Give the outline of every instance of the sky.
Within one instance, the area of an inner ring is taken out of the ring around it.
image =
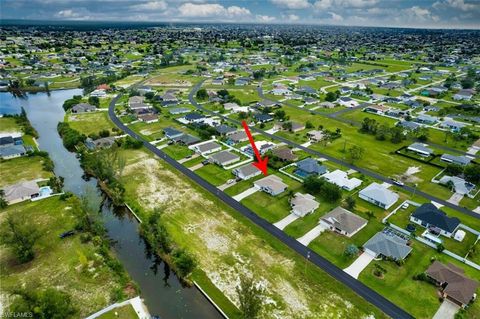
[[[364,26],[418,27],[425,28],[465,28],[480,29],[480,0],[216,0],[59,0],[0,0],[0,19],[51,20],[125,21],[147,22],[218,22],[241,23],[310,24]]]

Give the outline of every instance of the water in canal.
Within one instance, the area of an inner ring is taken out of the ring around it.
[[[174,274],[170,272],[168,266],[150,254],[148,247],[138,233],[138,223],[131,215],[121,211],[115,211],[107,204],[103,204],[102,209],[105,224],[109,235],[115,242],[114,249],[117,256],[133,279],[140,287],[142,296],[151,314],[157,315],[164,319],[172,319],[176,318],[193,319],[203,318],[210,319],[218,319],[222,317],[197,288],[183,288]],[[54,163],[56,175],[65,177],[65,190],[70,191],[80,196],[89,188],[96,189],[96,180],[91,178],[88,182],[82,178],[84,173],[75,154],[68,151],[63,147],[62,141],[57,132],[57,123],[63,120],[65,114],[62,107],[63,101],[75,95],[82,94],[81,90],[64,90],[60,91],[53,91],[49,96],[45,93],[30,94],[24,99],[19,99],[8,93],[0,93],[0,114],[18,114],[23,106],[31,123],[39,134],[38,142],[40,149],[48,152]]]

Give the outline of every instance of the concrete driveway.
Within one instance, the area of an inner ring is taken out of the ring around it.
[[[291,223],[299,218],[301,218],[300,217],[292,213],[290,214],[281,220],[275,223],[274,226],[282,230]]]
[[[358,278],[359,274],[363,271],[374,258],[374,256],[366,252],[364,252],[348,267],[343,270],[350,275],[355,278]]]
[[[191,171],[194,171],[203,167],[205,165],[201,163],[198,164],[193,166],[189,168]]]
[[[314,240],[317,237],[324,231],[326,230],[325,226],[318,224],[318,225],[308,232],[303,236],[297,239],[297,240],[305,246],[308,246],[310,242]]]
[[[222,191],[236,184],[238,182],[236,181],[232,182],[229,183],[227,182],[222,185],[218,186],[218,189],[222,190]]]
[[[453,319],[455,316],[460,307],[447,299],[445,299],[442,303],[437,311],[433,317],[433,319]]]
[[[243,192],[234,196],[233,195],[233,199],[239,202],[243,199],[258,191],[259,189],[255,187],[252,187]]]
[[[181,159],[177,162],[181,163],[184,163],[191,160],[196,158],[200,156],[197,154],[193,154],[192,156],[183,158],[184,159]]]

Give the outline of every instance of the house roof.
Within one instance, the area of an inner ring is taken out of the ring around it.
[[[81,112],[86,111],[96,110],[96,107],[93,105],[86,103],[81,103],[74,105],[72,108],[72,110],[76,112],[81,111]]]
[[[196,137],[189,134],[181,134],[183,135],[171,137],[173,138],[171,139],[174,140],[176,142],[182,143],[186,145],[191,145],[196,143],[200,141],[200,139]]]
[[[238,155],[234,154],[229,151],[225,150],[214,154],[210,156],[211,159],[217,163],[221,164],[230,162],[235,160],[239,160],[240,158]]]
[[[8,145],[10,146],[5,146],[0,148],[0,157],[6,157],[16,155],[21,155],[27,152],[24,146],[22,145]]]
[[[313,173],[321,175],[322,174],[326,173],[327,169],[325,166],[319,164],[317,160],[311,158],[307,158],[297,163],[297,167],[298,169],[308,173]]]
[[[186,120],[191,121],[202,119],[204,118],[204,116],[198,113],[192,112],[193,113],[186,114],[184,117]]]
[[[247,139],[247,135],[246,135],[245,131],[238,131],[234,133],[228,135],[228,138],[235,142],[241,141]]]
[[[237,174],[237,175],[240,174],[244,176],[249,176],[261,172],[258,168],[251,163],[250,163],[234,169],[233,172]]]
[[[218,148],[221,147],[218,143],[214,142],[211,141],[211,142],[204,143],[199,145],[195,145],[195,146],[199,152],[203,153],[204,152],[210,151]]]
[[[273,154],[282,160],[288,161],[292,161],[296,160],[297,156],[294,154],[293,153],[291,149],[287,148],[277,148],[272,151]]]
[[[363,245],[363,247],[372,251],[378,255],[380,254],[387,257],[391,257],[398,260],[402,260],[411,252],[412,248],[406,245],[407,241],[393,234],[388,234],[384,232],[378,232]]]
[[[429,224],[437,227],[445,231],[452,233],[457,228],[460,223],[459,219],[455,217],[448,217],[445,212],[441,211],[434,205],[430,203],[425,203],[416,209],[412,216],[413,217],[425,222]]]
[[[426,271],[427,275],[440,283],[447,283],[447,286],[444,288],[444,292],[451,298],[464,304],[468,304],[472,299],[475,292],[480,283],[467,277],[463,274],[463,270],[451,264],[445,265],[435,260]]]
[[[25,197],[28,197],[38,193],[39,192],[39,188],[36,182],[34,181],[24,181],[26,182],[22,182],[15,184],[7,186],[4,189],[5,198],[8,202]]]
[[[407,149],[414,150],[415,150],[430,154],[434,153],[433,152],[433,150],[425,146],[424,144],[420,143],[413,143],[407,147],[409,148]]]
[[[236,130],[236,128],[223,124],[216,127],[216,131],[221,134],[226,134],[231,132],[235,132]]]
[[[361,196],[362,195],[375,200],[384,204],[387,206],[389,206],[397,201],[399,197],[399,195],[389,190],[383,186],[379,184],[374,182],[359,192]]]
[[[472,160],[472,159],[466,156],[460,155],[461,156],[457,156],[449,154],[443,154],[441,157],[442,160],[449,162],[457,163],[462,165],[466,165],[470,163]]]
[[[302,216],[303,216],[313,211],[318,208],[319,204],[312,195],[308,194],[296,193],[290,202],[293,211],[294,211]]]
[[[367,220],[339,206],[320,218],[335,227],[350,234],[355,232],[366,224],[367,224]]]
[[[275,175],[269,175],[267,176],[254,182],[254,184],[258,187],[262,187],[271,189],[273,193],[278,193],[282,191],[288,187],[288,185],[284,183],[283,182],[281,178]]]
[[[180,135],[184,133],[180,131],[170,127],[168,127],[163,129],[164,134],[169,137],[179,136]]]
[[[3,137],[0,137],[0,146],[2,146],[9,145],[14,143],[14,138],[11,136],[7,136]]]

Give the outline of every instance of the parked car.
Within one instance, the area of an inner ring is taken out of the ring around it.
[[[208,165],[210,162],[207,158],[205,161],[204,159],[201,163],[204,165]]]
[[[405,184],[401,181],[394,179],[392,179],[392,181],[395,185],[400,186],[404,186]]]

